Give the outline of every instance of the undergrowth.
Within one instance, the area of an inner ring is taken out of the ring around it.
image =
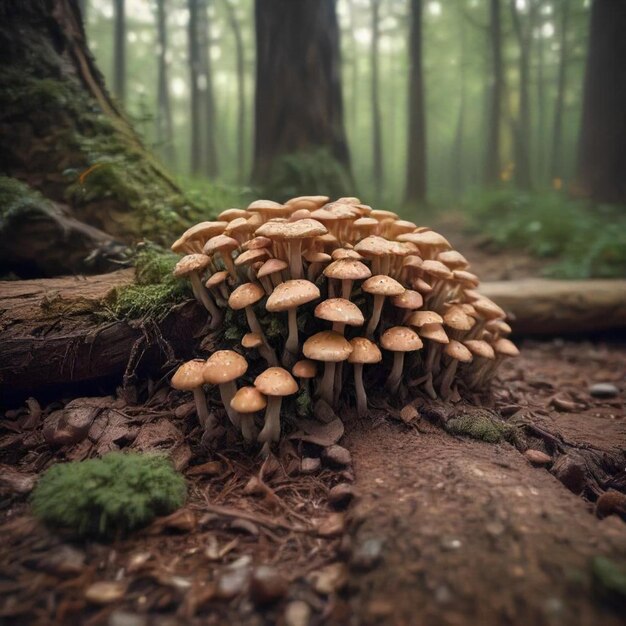
[[[621,277],[626,276],[626,216],[623,208],[601,205],[591,205],[587,201],[571,199],[559,192],[526,193],[509,189],[499,189],[471,193],[465,199],[463,208],[470,221],[470,230],[486,237],[497,248],[503,250],[513,248],[522,249],[535,256],[554,260],[545,270],[547,276],[564,278]]]
[[[498,443],[502,441],[507,441],[514,444],[517,442],[518,436],[516,428],[509,425],[494,418],[486,411],[477,409],[470,412],[464,413],[449,420],[445,425],[445,429],[449,432],[456,435],[467,436],[471,438],[489,443]]]
[[[81,537],[112,538],[146,525],[156,516],[170,513],[183,505],[186,497],[186,488],[184,478],[176,472],[165,456],[113,452],[101,458],[54,465],[40,479],[33,493],[32,504],[35,515],[50,526],[66,529]]]

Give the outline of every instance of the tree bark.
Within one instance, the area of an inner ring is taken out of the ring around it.
[[[200,58],[202,82],[202,114],[204,143],[203,150],[203,169],[208,178],[215,178],[219,172],[218,158],[215,135],[216,119],[216,110],[213,86],[213,77],[211,53],[211,43],[212,37],[211,20],[209,12],[211,6],[211,0],[202,0],[199,15],[199,47],[201,51]]]
[[[167,23],[166,0],[157,0],[158,73],[157,100],[156,135],[158,147],[164,160],[171,167],[175,162],[175,150],[173,140],[173,127],[169,84],[168,51],[168,34]]]
[[[600,202],[617,203],[626,201],[626,96],[626,3],[618,0],[594,0],[591,9],[590,34],[584,90],[582,120],[578,156],[577,192]]]
[[[371,34],[372,38],[370,56],[371,78],[372,133],[373,177],[375,202],[380,202],[384,183],[384,167],[382,137],[382,128],[379,87],[379,54],[380,30],[379,26],[380,16],[380,0],[371,0]]]
[[[113,89],[115,94],[121,103],[124,103],[126,99],[126,27],[125,0],[114,0],[114,18],[113,67]]]
[[[409,130],[407,168],[405,199],[407,203],[414,204],[424,202],[426,198],[426,172],[427,168],[426,153],[426,136],[425,103],[422,60],[422,0],[411,0],[409,59],[410,63],[409,78]]]
[[[466,84],[466,35],[464,21],[460,13],[459,26],[460,49],[459,76],[459,87],[460,91],[459,100],[459,109],[451,158],[452,165],[451,170],[452,174],[451,179],[452,190],[458,195],[461,195],[464,185],[463,179],[465,120]]]
[[[340,72],[339,32],[334,0],[256,0],[255,11],[256,24],[257,74],[255,102],[255,136],[253,180],[258,183],[265,182],[274,164],[281,156],[317,148],[327,148],[332,156],[349,171],[350,160],[344,127]]]
[[[200,53],[198,37],[198,24],[200,8],[200,0],[188,0],[189,18],[188,23],[188,46],[190,81],[190,170],[193,175],[201,174],[202,164],[201,108],[200,75]]]
[[[498,184],[500,178],[501,161],[500,150],[501,146],[500,133],[502,110],[502,101],[504,81],[502,55],[501,16],[501,9],[500,0],[490,0],[489,7],[489,41],[491,64],[491,80],[490,99],[488,111],[485,166],[484,179],[485,184],[490,185]]]

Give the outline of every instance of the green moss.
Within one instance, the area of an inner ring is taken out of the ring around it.
[[[41,212],[46,210],[50,205],[49,201],[44,198],[40,193],[34,190],[26,184],[14,178],[4,176],[0,176],[0,232],[7,226],[9,222],[17,218],[22,219],[33,211]]]
[[[296,411],[299,416],[303,417],[307,417],[311,416],[312,410],[312,399],[307,389],[303,388],[300,391],[296,399]]]
[[[602,556],[597,556],[593,558],[591,566],[594,586],[599,595],[610,602],[626,608],[626,568],[619,566],[609,558]]]
[[[165,456],[111,453],[102,458],[54,465],[42,476],[33,493],[32,504],[35,515],[50,526],[71,529],[76,535],[103,538],[111,538],[146,525],[156,516],[170,513],[183,505],[186,497],[185,481],[173,468]]]
[[[480,409],[476,409],[469,412],[465,412],[460,415],[449,420],[445,426],[446,430],[452,434],[464,436],[490,443],[497,443],[504,440],[514,443],[518,437],[515,428],[497,420],[488,412]]]

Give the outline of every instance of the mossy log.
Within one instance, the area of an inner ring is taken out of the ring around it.
[[[133,284],[134,270],[127,269],[92,277],[74,277],[0,282],[0,395],[3,401],[43,392],[68,384],[76,385],[107,380],[119,384],[137,371],[147,375],[158,373],[167,362],[190,355],[206,321],[205,311],[192,300],[173,306],[172,311],[158,320],[117,320],[104,316],[106,300],[115,289]]]

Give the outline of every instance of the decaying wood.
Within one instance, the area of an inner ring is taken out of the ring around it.
[[[556,334],[587,333],[603,330],[626,328],[626,280],[590,280],[572,281],[537,279],[533,278],[513,281],[502,281],[483,284],[480,291],[495,301],[511,315],[512,319],[511,323],[516,333],[531,334]]]

